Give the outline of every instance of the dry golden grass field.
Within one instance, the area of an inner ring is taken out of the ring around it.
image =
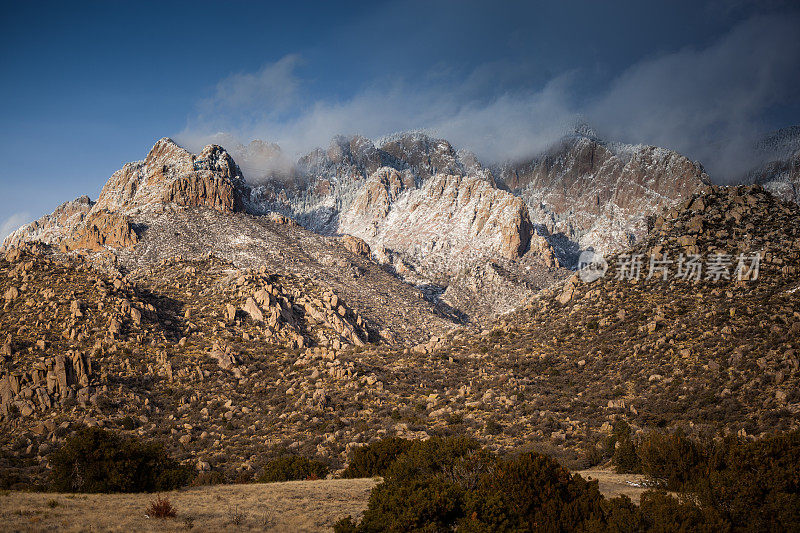
[[[336,521],[349,514],[355,516],[366,508],[370,491],[377,481],[373,479],[334,479],[311,481],[296,481],[280,483],[225,485],[189,488],[162,494],[170,500],[177,512],[176,518],[162,519],[148,518],[145,513],[155,494],[69,494],[10,492],[0,493],[0,531],[62,531],[66,532],[91,531],[145,532],[182,531],[204,532],[231,531],[328,531]],[[614,474],[600,469],[579,472],[584,478],[599,479],[601,493],[611,497],[626,494],[637,502],[644,489],[629,485],[641,481],[641,476]]]

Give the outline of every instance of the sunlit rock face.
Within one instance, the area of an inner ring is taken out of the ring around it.
[[[192,154],[169,139],[163,138],[156,143],[144,161],[127,164],[110,178],[102,190],[95,208],[113,211],[128,211],[134,208],[160,203],[196,207],[208,207],[221,212],[233,212],[242,209],[240,190],[244,185],[241,173],[233,159],[223,148],[213,145],[206,146],[199,155]]]

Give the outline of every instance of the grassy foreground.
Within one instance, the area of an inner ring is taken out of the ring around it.
[[[190,488],[164,493],[177,510],[177,517],[168,519],[146,518],[146,510],[155,494],[62,494],[7,491],[0,494],[0,531],[191,531],[195,532],[230,530],[255,531],[328,531],[336,521],[347,515],[358,516],[366,507],[370,492],[376,483],[375,479],[334,479],[261,484],[222,485]],[[599,479],[601,493],[610,498],[624,493],[636,501],[645,489],[632,486],[627,482],[639,482],[642,476],[616,474],[600,470],[579,471],[584,478]]]

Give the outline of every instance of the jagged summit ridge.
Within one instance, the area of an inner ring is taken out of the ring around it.
[[[523,202],[512,195],[494,188],[487,182],[477,178],[458,175],[439,174],[419,184],[408,171],[401,172],[385,166],[373,174],[362,188],[348,210],[342,214],[339,226],[341,231],[363,238],[375,250],[402,250],[407,261],[412,261],[423,270],[432,269],[452,273],[487,256],[517,259],[527,251],[533,229]]]
[[[111,176],[102,189],[97,201],[93,202],[86,196],[64,203],[53,212],[18,230],[7,238],[3,246],[9,248],[30,241],[38,241],[71,249],[84,249],[98,251],[107,247],[130,247],[138,241],[129,216],[143,209],[160,208],[168,204],[185,207],[207,207],[220,212],[231,213],[243,210],[242,198],[248,190],[242,174],[232,157],[221,146],[209,145],[196,155],[189,152],[167,137],[157,141],[144,160],[126,164]]]

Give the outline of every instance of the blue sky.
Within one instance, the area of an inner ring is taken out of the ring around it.
[[[799,10],[789,2],[602,2],[592,1],[512,2],[433,1],[389,2],[110,2],[21,2],[5,6],[0,23],[0,106],[0,189],[0,229],[4,233],[84,193],[95,199],[107,178],[125,162],[143,158],[156,139],[167,135],[194,149],[213,139],[248,141],[256,137],[278,142],[290,156],[326,143],[334,133],[360,133],[373,138],[404,129],[429,129],[491,161],[515,158],[540,150],[577,120],[587,120],[606,138],[668,146],[700,160],[722,177],[745,164],[735,158],[754,133],[800,123],[800,104],[796,95],[800,77]]]

